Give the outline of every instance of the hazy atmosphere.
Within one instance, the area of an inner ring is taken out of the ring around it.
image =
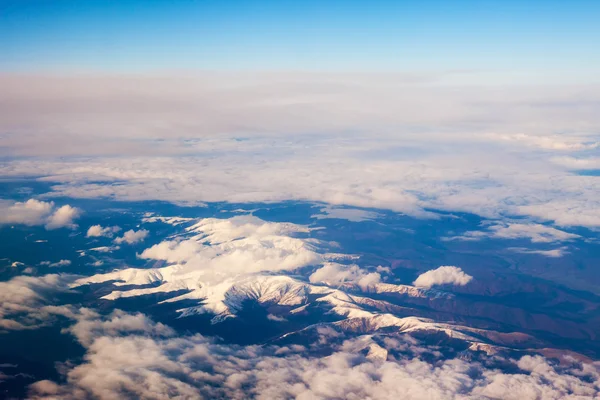
[[[600,399],[600,52],[600,2],[594,1],[221,1],[8,1],[0,1],[0,398],[15,399],[541,399]]]

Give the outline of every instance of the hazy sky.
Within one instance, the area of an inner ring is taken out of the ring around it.
[[[0,71],[130,71],[197,69],[224,70],[434,71],[461,70],[486,72],[502,80],[517,73],[558,82],[596,81],[600,67],[600,1],[587,0],[473,1],[195,1],[110,0],[62,1],[0,0]]]

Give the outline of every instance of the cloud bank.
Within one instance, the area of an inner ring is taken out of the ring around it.
[[[62,274],[52,274],[39,277],[18,276],[6,282],[0,282],[0,333],[4,331],[34,329],[51,324],[57,315],[66,316],[71,314],[70,307],[56,306],[52,305],[57,295],[68,292],[68,285],[75,280],[74,276]]]
[[[324,357],[310,357],[305,347],[248,346],[244,347],[222,345],[200,335],[175,337],[169,328],[151,321],[139,314],[129,315],[118,311],[104,318],[97,315],[86,318],[86,312],[70,330],[87,350],[83,363],[66,370],[66,383],[60,384],[50,381],[40,381],[30,386],[30,399],[74,399],[93,397],[102,399],[131,397],[152,399],[173,398],[222,398],[241,399],[250,396],[259,399],[339,399],[343,398],[412,399],[434,398],[445,399],[486,398],[520,399],[569,399],[590,398],[599,395],[599,365],[578,363],[573,360],[565,365],[554,364],[539,356],[524,356],[517,360],[497,358],[498,364],[511,365],[515,373],[506,373],[478,362],[470,362],[459,359],[440,360],[432,363],[421,358],[421,354],[435,354],[435,348],[429,348],[408,337],[390,335],[375,342],[370,338],[348,339]],[[357,350],[370,349],[367,356]]]
[[[9,177],[32,176],[60,184],[54,187],[54,195],[127,200],[163,200],[185,205],[206,202],[259,202],[303,200],[368,208],[384,208],[416,216],[432,217],[431,210],[470,212],[489,218],[524,216],[565,226],[600,227],[599,179],[572,172],[574,164],[592,165],[600,141],[599,86],[536,87],[532,86],[452,86],[420,82],[397,74],[307,74],[281,73],[211,73],[171,76],[29,76],[0,75],[3,97],[0,107],[2,147],[12,157],[0,166],[0,175]]]

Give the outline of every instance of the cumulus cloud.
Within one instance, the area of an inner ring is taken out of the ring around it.
[[[142,242],[148,235],[150,231],[143,229],[137,231],[131,230],[124,232],[123,236],[115,239],[114,242],[118,244],[125,243],[130,244],[134,244]]]
[[[469,231],[460,236],[445,238],[448,240],[480,240],[485,238],[508,239],[528,239],[533,243],[548,243],[566,241],[572,241],[581,237],[575,234],[570,233],[545,225],[529,223],[497,223],[487,227],[485,231]]]
[[[121,228],[117,226],[107,227],[103,227],[100,225],[92,225],[88,230],[86,234],[86,237],[112,237],[113,235],[121,230]]]
[[[379,272],[369,272],[362,269],[357,265],[346,265],[335,263],[325,263],[323,266],[310,275],[309,279],[311,283],[323,282],[333,286],[348,282],[356,283],[361,287],[365,288],[373,284],[379,283],[381,279],[381,276]]]
[[[195,273],[216,278],[217,280],[241,274],[249,274],[266,271],[292,270],[319,262],[322,257],[316,252],[315,241],[289,236],[293,234],[308,231],[306,227],[289,223],[280,223],[268,222],[252,216],[238,216],[227,219],[206,218],[185,230],[193,237],[191,239],[175,241],[164,241],[141,252],[140,258],[163,260],[168,262],[186,264],[178,269],[178,274]]]
[[[54,202],[45,202],[34,199],[30,199],[25,202],[14,202],[3,200],[0,201],[0,224],[22,224],[30,226],[45,225],[46,229],[50,230],[64,227],[73,228],[77,226],[73,221],[81,215],[81,210],[69,205],[65,205],[56,209]]]
[[[64,293],[69,290],[68,286],[76,278],[71,275],[59,275],[53,274],[39,277],[18,276],[6,282],[0,282],[0,331],[13,330],[34,329],[52,323],[55,316],[60,315],[65,316],[71,313],[70,308],[51,305],[58,294]]]
[[[464,286],[471,281],[473,277],[463,272],[462,269],[454,266],[440,266],[439,268],[425,272],[417,277],[413,284],[416,286],[428,288],[437,285],[444,285],[448,284],[460,286]]]
[[[66,370],[65,384],[41,380],[30,387],[29,397],[33,399],[65,398],[74,399],[93,397],[103,399],[128,397],[145,398],[203,398],[314,399],[366,398],[381,399],[403,398],[408,399],[438,398],[459,400],[469,398],[540,399],[590,398],[599,395],[600,366],[572,361],[563,365],[552,363],[542,357],[526,355],[516,360],[495,357],[499,365],[510,366],[514,373],[508,373],[476,361],[471,362],[460,359],[439,359],[433,363],[425,361],[421,355],[442,354],[409,337],[390,335],[375,342],[373,338],[365,337],[345,340],[323,357],[310,356],[303,346],[240,346],[220,344],[201,335],[173,337],[170,329],[155,323],[140,314],[133,315],[117,312],[106,317],[82,318],[70,330],[87,349],[83,363]],[[322,336],[325,341],[340,335]],[[360,349],[367,349],[369,354],[363,354]]]
[[[64,227],[75,228],[78,226],[72,222],[74,219],[78,218],[81,212],[78,208],[72,207],[69,205],[64,205],[56,210],[49,218],[47,224],[45,225],[46,229],[50,230],[59,228]]]

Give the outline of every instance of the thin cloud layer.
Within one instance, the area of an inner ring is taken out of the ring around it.
[[[539,224],[507,223],[499,223],[488,226],[485,231],[469,231],[460,236],[448,238],[454,240],[480,240],[485,238],[508,239],[528,239],[533,243],[548,243],[570,241],[581,238],[581,236],[563,231],[555,228]]]
[[[469,283],[473,278],[473,277],[463,272],[462,269],[454,266],[442,266],[436,269],[428,271],[418,276],[414,283],[415,286],[429,288],[436,285],[447,285],[447,284],[459,286],[463,286]]]
[[[58,261],[53,263],[49,261],[44,261],[39,264],[51,267],[59,267],[70,266],[72,262],[70,260],[62,259]]]
[[[4,97],[0,105],[2,146],[14,156],[0,167],[2,176],[33,176],[61,184],[54,187],[54,194],[79,197],[112,197],[123,200],[163,200],[185,205],[206,202],[259,202],[304,200],[368,208],[382,208],[422,217],[434,217],[432,209],[475,213],[487,218],[526,216],[564,226],[600,227],[599,181],[593,177],[572,173],[573,160],[589,159],[600,143],[599,86],[579,87],[466,87],[441,85],[392,74],[300,74],[284,73],[246,74],[205,73],[192,76],[148,77],[98,76],[22,76],[0,75]]]

